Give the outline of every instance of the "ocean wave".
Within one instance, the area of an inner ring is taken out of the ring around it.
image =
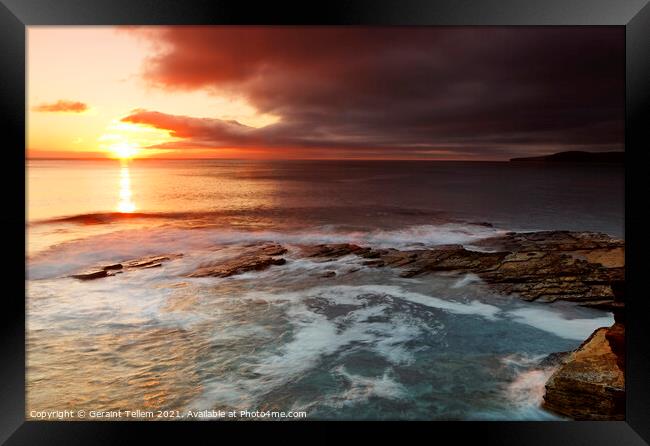
[[[43,219],[35,220],[28,223],[33,226],[45,225],[59,223],[73,223],[85,225],[89,225],[108,224],[121,221],[143,219],[178,219],[199,218],[206,215],[205,213],[195,213],[181,212],[177,213],[163,212],[134,212],[130,213],[116,212],[101,212],[97,213],[89,213]]]
[[[111,211],[82,213],[73,215],[66,215],[30,220],[28,226],[36,226],[66,223],[84,225],[96,225],[118,223],[123,221],[147,219],[173,220],[180,221],[202,221],[207,224],[220,222],[220,217],[263,218],[275,218],[291,216],[301,220],[315,214],[344,215],[348,216],[353,215],[385,217],[390,216],[399,216],[425,218],[435,223],[442,223],[446,222],[463,223],[457,219],[452,219],[440,211],[412,208],[406,208],[386,206],[378,206],[366,207],[359,205],[353,207],[339,206],[329,206],[325,208],[319,206],[272,208],[257,207],[251,208],[241,208],[237,207],[208,210],[198,210],[178,212],[172,211],[122,212]],[[477,225],[490,226],[486,223],[476,223]]]
[[[502,365],[502,373],[513,376],[500,391],[503,397],[503,403],[490,409],[474,412],[469,418],[473,420],[507,421],[518,420],[557,421],[564,419],[543,409],[542,405],[545,392],[545,384],[556,369],[556,367],[539,367],[539,362],[545,355],[511,354],[499,358]]]
[[[538,355],[512,354],[501,358],[503,365],[513,373],[514,377],[506,387],[503,393],[506,400],[513,409],[508,411],[505,419],[524,419],[557,420],[561,418],[544,410],[542,406],[546,383],[557,367],[538,367],[539,362],[545,355]]]

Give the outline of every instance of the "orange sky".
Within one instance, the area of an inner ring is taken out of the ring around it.
[[[198,158],[507,160],[512,157],[543,155],[567,150],[612,151],[623,150],[624,118],[624,30],[610,27],[477,28],[469,27],[383,27],[245,27],[201,26],[147,27],[31,27],[27,31],[27,155],[31,158]]]
[[[167,113],[206,116],[238,121],[251,126],[258,127],[274,121],[273,117],[260,115],[244,101],[238,98],[207,94],[203,91],[170,93],[147,85],[140,76],[145,59],[152,49],[152,44],[114,27],[54,27],[30,26],[27,32],[27,154],[29,158],[100,158],[125,156],[174,158],[179,157],[242,157],[241,149],[204,150],[198,149],[169,150],[141,148],[148,146],[178,140],[169,136],[169,131],[119,121],[135,109],[152,109]],[[87,105],[85,110],[73,106],[66,109],[66,103]],[[246,150],[248,156],[260,155],[259,151]]]

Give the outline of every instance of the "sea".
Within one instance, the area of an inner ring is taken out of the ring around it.
[[[541,407],[545,382],[555,369],[539,365],[548,354],[576,349],[596,328],[613,324],[612,314],[561,302],[537,303],[494,293],[477,276],[447,273],[403,279],[396,269],[367,267],[354,255],[325,262],[300,256],[300,246],[323,243],[354,243],[360,246],[409,249],[459,243],[471,250],[475,241],[511,231],[565,230],[596,231],[624,239],[624,169],[618,165],[488,162],[172,160],[130,160],[31,160],[27,161],[26,246],[26,300],[27,418],[46,410],[96,411],[143,410],[189,420],[196,411],[266,411],[302,413],[307,420],[561,420]],[[198,266],[228,259],[261,242],[278,242],[287,248],[286,264],[224,278],[187,278]],[[80,281],[69,275],[100,265],[166,253],[184,255],[157,268],[134,270],[98,280]]]

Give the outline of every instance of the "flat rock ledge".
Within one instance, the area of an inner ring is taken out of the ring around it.
[[[546,383],[543,407],[548,410],[578,420],[625,420],[625,388],[623,358],[622,352],[624,335],[624,324],[616,323],[611,327],[598,329],[575,351],[562,361],[563,363]]]
[[[287,249],[278,244],[268,244],[261,247],[257,247],[234,258],[223,261],[202,265],[196,270],[186,277],[218,277],[223,278],[251,271],[259,271],[264,270],[273,265],[282,265],[286,263],[285,259],[281,257],[277,257],[287,252]]]
[[[70,275],[70,277],[85,281],[92,280],[100,278],[113,276],[121,273],[125,270],[136,269],[145,269],[158,267],[162,266],[162,263],[171,260],[182,257],[182,254],[169,254],[171,255],[152,256],[116,263],[95,267],[82,272]]]
[[[612,282],[624,280],[624,242],[601,233],[558,231],[543,231],[526,233],[511,233],[478,241],[474,244],[479,250],[469,250],[461,245],[447,245],[426,249],[407,250],[387,249],[374,249],[351,244],[325,244],[302,247],[302,254],[306,257],[332,259],[348,255],[356,255],[365,259],[364,265],[372,267],[391,267],[401,269],[400,277],[410,278],[438,272],[465,273],[474,273],[498,292],[517,295],[526,300],[537,300],[551,302],[558,300],[572,301],[607,310],[613,303]]]

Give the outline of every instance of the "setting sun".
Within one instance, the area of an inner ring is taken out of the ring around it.
[[[98,143],[97,147],[110,158],[126,160],[138,157],[146,157],[160,153],[162,150],[150,147],[173,141],[177,139],[169,136],[169,132],[162,130],[135,124],[120,122],[119,119],[114,119],[107,126],[103,134],[97,138]]]
[[[134,157],[138,153],[138,149],[134,145],[127,143],[119,143],[112,145],[108,148],[111,153],[111,157],[121,159],[130,159]]]

